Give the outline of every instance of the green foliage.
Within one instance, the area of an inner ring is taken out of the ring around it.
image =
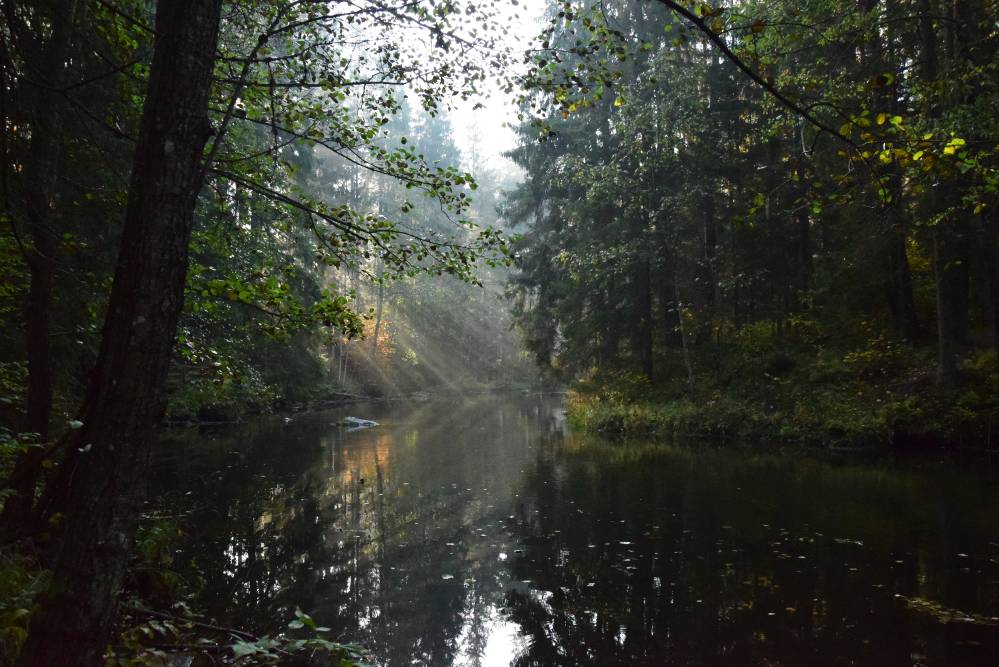
[[[236,3],[224,12],[209,112],[215,131],[206,151],[208,177],[195,218],[184,320],[175,359],[181,370],[170,379],[175,414],[189,414],[204,406],[267,405],[314,395],[322,374],[314,372],[325,342],[362,336],[366,312],[355,293],[361,277],[451,276],[475,285],[477,264],[498,266],[510,261],[506,238],[477,214],[479,181],[461,165],[457,148],[447,152],[440,121],[455,100],[471,98],[485,75],[485,64],[474,54],[493,51],[491,66],[504,67],[508,56],[497,47],[497,10],[489,5],[412,3],[395,8],[378,2],[345,14],[329,12],[322,2]],[[55,299],[50,312],[57,406],[72,414],[94,363],[114,263],[133,143],[142,110],[152,51],[153,4],[125,0],[114,5],[89,6],[74,31],[83,47],[65,73],[67,89],[51,218],[57,238]],[[6,186],[0,247],[0,311],[6,352],[0,363],[22,363],[24,346],[19,325],[27,292],[25,197],[32,184],[24,183],[21,166],[30,147],[39,90],[23,84],[16,72],[36,69],[35,54],[45,52],[46,31],[24,29],[36,42],[11,51],[10,134],[5,143]],[[292,344],[297,358],[292,366],[310,371],[295,382],[271,370],[291,354],[268,365],[261,352],[272,340]],[[7,18],[45,23],[45,8],[38,17],[14,12]],[[350,46],[362,39],[372,50],[361,52]],[[413,116],[427,127],[411,133]]]
[[[119,644],[107,656],[105,667],[166,667],[178,659],[210,660],[214,664],[262,667],[280,665],[310,664],[319,658],[342,667],[367,667],[370,663],[361,647],[324,638],[329,629],[317,625],[308,614],[296,608],[295,618],[288,623],[288,629],[305,637],[293,637],[286,633],[258,637],[241,631],[204,623],[183,604],[177,604],[174,613],[155,612],[133,604],[127,611],[131,625],[122,633]]]
[[[564,0],[551,3],[546,24],[523,81],[521,145],[513,154],[528,176],[508,200],[508,216],[526,228],[516,247],[519,271],[512,286],[517,324],[537,361],[559,379],[581,382],[583,393],[608,396],[610,414],[592,418],[615,430],[701,431],[688,410],[718,424],[745,419],[749,431],[797,434],[844,443],[889,441],[897,433],[983,438],[991,409],[978,387],[989,384],[964,362],[997,345],[996,259],[999,231],[994,214],[997,172],[995,8],[979,2],[966,2],[960,31],[903,3],[810,3],[744,1],[717,7],[683,0],[593,6]],[[738,409],[715,408],[714,398],[733,400]],[[943,12],[944,4],[931,0],[925,6]],[[626,378],[644,374],[648,386]],[[967,392],[946,389],[963,383]]]
[[[620,437],[652,437],[673,441],[707,438],[714,441],[846,447],[873,447],[970,444],[991,449],[993,423],[999,411],[999,377],[993,351],[982,352],[962,365],[964,384],[962,389],[946,390],[932,384],[934,355],[880,338],[859,342],[857,349],[823,349],[817,352],[809,345],[784,344],[774,351],[769,333],[751,329],[736,336],[738,342],[725,349],[716,348],[697,355],[698,385],[692,396],[681,379],[652,383],[634,372],[600,372],[580,383],[570,402],[569,418],[574,427]],[[668,368],[668,359],[660,359],[661,367]]]
[[[79,12],[64,11],[65,3],[13,3],[4,14],[3,104],[3,203],[0,238],[0,320],[3,324],[0,363],[0,465],[5,475],[27,436],[14,431],[24,416],[24,385],[55,390],[54,423],[74,414],[88,386],[119,380],[94,371],[103,330],[129,325],[118,310],[105,313],[112,280],[116,291],[146,290],[164,276],[189,268],[186,297],[169,384],[172,417],[225,416],[313,397],[331,385],[325,365],[328,345],[361,337],[371,313],[357,295],[364,280],[448,276],[475,285],[479,263],[495,267],[510,261],[506,237],[474,214],[479,183],[453,155],[431,155],[393,127],[398,116],[416,115],[426,124],[476,92],[486,67],[478,54],[491,53],[489,67],[505,67],[495,7],[467,2],[365,3],[348,11],[330,11],[336,3],[293,0],[225,3],[217,42],[206,49],[214,64],[212,75],[204,154],[185,158],[201,185],[189,248],[164,252],[135,275],[124,275],[116,259],[142,242],[122,247],[121,212],[133,211],[146,171],[131,175],[140,117],[151,118],[146,98],[157,31],[156,3],[120,0],[112,3],[79,2]],[[213,642],[232,662],[270,664],[319,648],[353,660],[357,651],[322,638],[246,638]],[[111,657],[114,664],[162,664],[169,658],[160,645],[199,625],[187,619],[171,622],[145,619],[121,636],[125,653]],[[173,525],[147,527],[138,537],[136,577],[165,599],[179,585],[170,575],[169,538]],[[38,336],[24,341],[23,313],[38,329]],[[35,288],[52,278],[52,298],[39,297]],[[32,348],[31,378],[23,379],[28,346]],[[159,389],[139,383],[156,400]],[[131,336],[128,345],[143,346],[148,342]],[[416,114],[407,109],[405,99],[415,100]],[[116,513],[126,506],[108,498]]]
[[[0,666],[10,667],[14,665],[21,646],[27,636],[28,623],[35,608],[34,597],[46,587],[49,578],[47,572],[39,568],[37,564],[25,556],[8,549],[0,550]]]

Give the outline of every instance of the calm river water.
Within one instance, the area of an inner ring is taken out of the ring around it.
[[[263,633],[281,631],[298,605],[340,638],[364,644],[384,665],[932,665],[999,664],[999,575],[999,475],[990,467],[926,461],[868,461],[730,448],[613,443],[568,433],[558,398],[533,396],[408,403],[374,403],[211,431],[171,431],[158,457],[152,490],[162,502],[189,516],[178,562],[198,561],[204,582],[198,605],[217,620]],[[351,432],[334,424],[348,414],[380,421],[376,428]]]

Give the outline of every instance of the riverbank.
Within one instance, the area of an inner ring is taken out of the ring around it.
[[[966,360],[961,369],[961,383],[958,389],[942,389],[934,384],[932,359],[912,354],[867,356],[824,353],[809,357],[772,354],[735,364],[723,357],[713,358],[713,374],[696,375],[693,390],[680,381],[653,383],[630,373],[599,374],[578,384],[567,403],[569,422],[577,429],[617,437],[642,437],[674,441],[704,437],[713,441],[857,448],[908,449],[955,448],[994,449],[993,425],[999,412],[999,383],[992,354]]]
[[[386,395],[363,395],[334,392],[315,399],[293,402],[284,400],[231,402],[196,406],[171,406],[162,425],[170,427],[205,426],[232,424],[267,415],[293,415],[321,411],[358,403],[403,401],[416,402],[426,402],[438,397],[464,397],[495,395],[525,395],[532,392],[545,394],[558,393],[546,388],[539,389],[529,385],[505,386],[493,386],[482,385],[471,388],[455,387],[436,387],[405,393]]]
[[[266,415],[295,414],[328,409],[356,403],[380,400],[394,400],[383,397],[347,394],[335,394],[327,397],[301,402],[276,401],[267,403],[246,403],[212,404],[201,406],[193,410],[169,410],[163,424],[169,427],[201,426],[238,423],[245,420]],[[407,396],[397,400],[412,399]]]

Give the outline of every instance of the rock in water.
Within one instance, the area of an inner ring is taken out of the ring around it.
[[[347,427],[351,430],[364,429],[378,426],[379,424],[375,421],[349,416],[344,419],[338,424]]]

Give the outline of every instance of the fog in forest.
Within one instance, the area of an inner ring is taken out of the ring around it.
[[[999,5],[993,0],[502,0],[4,0],[0,23],[0,667],[268,665],[991,665],[999,648],[999,501],[994,454],[999,392]]]

